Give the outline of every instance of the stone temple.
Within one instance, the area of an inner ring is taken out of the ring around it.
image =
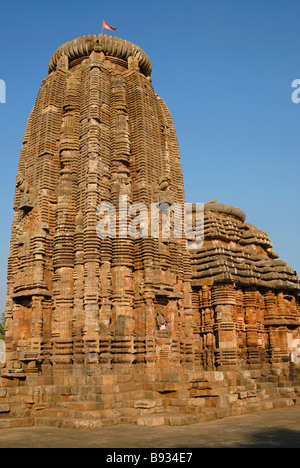
[[[142,234],[138,228],[150,218],[143,210],[154,205],[185,206],[182,170],[174,123],[166,105],[153,89],[150,60],[143,50],[130,42],[111,36],[82,36],[61,46],[50,59],[48,74],[42,84],[26,127],[16,180],[13,223],[8,268],[8,285],[5,330],[6,363],[0,363],[0,428],[30,425],[49,425],[72,428],[94,428],[112,424],[131,423],[142,425],[185,424],[299,403],[300,333],[299,279],[294,271],[275,255],[268,235],[246,222],[242,210],[213,201],[203,204],[204,240],[193,248],[187,247],[187,235],[175,236],[174,226],[181,210],[170,213],[170,236],[163,232],[161,222],[158,235],[124,235],[137,212],[136,234]],[[99,211],[99,206],[115,207],[117,215],[113,220],[116,235],[100,235],[104,213]]]

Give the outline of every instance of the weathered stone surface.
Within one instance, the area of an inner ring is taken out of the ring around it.
[[[148,217],[153,204],[185,208],[182,170],[175,128],[167,106],[152,87],[150,60],[140,48],[124,40],[108,36],[85,36],[62,45],[50,60],[48,76],[43,81],[25,130],[17,174],[8,276],[5,362],[0,365],[2,427],[37,424],[83,429],[127,422],[141,425],[184,424],[242,412],[252,408],[260,409],[299,402],[300,320],[299,294],[300,284],[296,273],[274,254],[269,236],[246,222],[246,216],[240,209],[212,201],[204,205],[204,242],[200,248],[188,250],[185,237],[175,235],[180,212],[174,209],[170,224],[170,234]],[[105,212],[101,211],[104,205],[116,210],[114,236],[101,236]],[[149,224],[158,230],[143,232]]]
[[[204,367],[208,369],[212,367],[232,369],[237,365],[240,367],[261,368],[266,364],[289,365],[290,361],[297,365],[300,356],[299,337],[299,298],[300,284],[297,275],[284,261],[280,261],[274,251],[268,235],[249,224],[245,223],[245,215],[239,210],[213,201],[205,204],[205,221],[204,225],[205,239],[201,249],[191,251],[192,277],[192,286],[196,313],[194,323],[198,323],[200,334],[203,338],[202,351]],[[200,316],[197,314],[200,305]]]
[[[10,405],[2,404],[0,404],[0,413],[6,413],[10,412]]]

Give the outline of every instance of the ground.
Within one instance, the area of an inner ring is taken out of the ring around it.
[[[180,452],[186,452],[188,448],[192,449],[203,448],[300,448],[300,405],[238,416],[187,426],[164,426],[160,427],[130,426],[117,426],[95,430],[83,431],[69,430],[46,427],[29,427],[0,430],[0,448],[99,448],[114,449],[119,448],[128,449],[132,448],[137,450],[143,448],[164,449],[176,449]],[[113,454],[113,450],[107,452]],[[136,453],[133,449],[132,453]]]

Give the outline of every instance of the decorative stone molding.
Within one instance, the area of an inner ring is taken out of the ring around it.
[[[53,55],[50,60],[48,69],[49,73],[56,70],[61,57],[66,56],[70,63],[79,58],[87,58],[94,50],[97,52],[102,52],[107,56],[119,58],[125,61],[129,60],[130,68],[132,65],[132,59],[135,59],[140,71],[146,76],[150,76],[152,69],[150,61],[145,52],[139,47],[125,40],[112,36],[103,35],[93,35],[83,36],[68,42],[58,48],[58,49]]]

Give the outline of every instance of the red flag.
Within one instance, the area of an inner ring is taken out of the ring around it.
[[[116,28],[112,27],[109,25],[103,20],[102,27],[103,29],[116,30]]]

